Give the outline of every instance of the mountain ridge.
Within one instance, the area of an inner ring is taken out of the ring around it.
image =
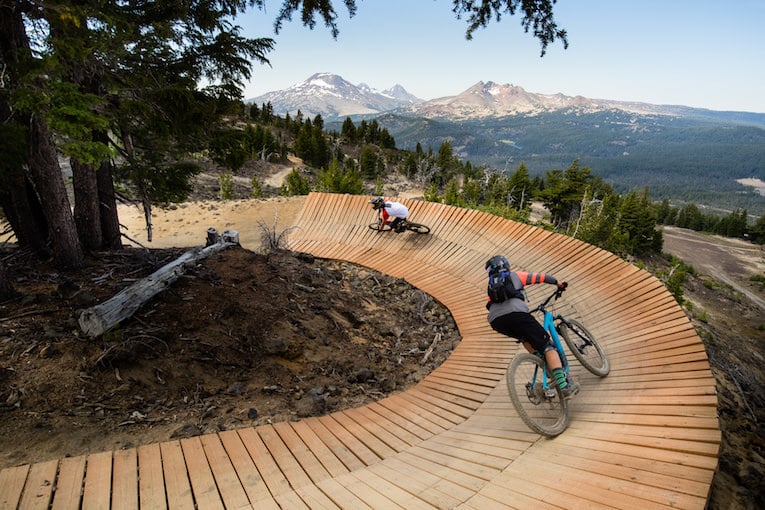
[[[754,178],[765,182],[765,115],[752,112],[723,112],[676,105],[653,105],[647,103],[603,100],[560,94],[536,94],[516,85],[479,81],[459,94],[427,101],[415,99],[400,85],[381,94],[364,85],[356,86],[334,75],[320,72],[304,82],[273,95],[260,96],[259,102],[270,102],[275,114],[301,111],[305,115],[322,115],[326,131],[340,131],[345,118],[351,118],[355,122],[374,119],[394,137],[397,148],[411,150],[418,146],[435,150],[448,141],[455,156],[461,160],[510,172],[523,162],[530,175],[543,175],[552,169],[564,169],[576,160],[621,192],[649,187],[653,199],[667,198],[676,203],[690,201],[724,210],[743,209],[758,215],[765,213],[765,198],[753,188],[742,184],[742,179]]]
[[[588,98],[580,95],[570,96],[561,93],[545,94],[530,92],[518,85],[502,84],[492,81],[480,81],[455,95],[426,100],[409,93],[402,85],[397,84],[380,92],[363,83],[354,85],[338,75],[324,72],[314,74],[302,82],[284,89],[271,92],[245,100],[256,105],[270,103],[276,115],[295,115],[298,111],[309,116],[321,115],[325,121],[342,119],[347,116],[372,116],[390,112],[459,121],[521,115],[530,116],[559,111],[567,111],[584,114],[616,110],[639,115],[656,115],[709,118],[741,123],[752,123],[765,128],[765,115],[756,112],[722,111],[678,105],[660,105],[642,102]]]

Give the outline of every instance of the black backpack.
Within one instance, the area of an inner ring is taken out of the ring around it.
[[[489,277],[487,292],[491,302],[496,303],[502,302],[512,298],[517,298],[525,301],[525,296],[523,291],[515,288],[510,277],[510,273],[506,271],[501,271],[503,272],[490,274]]]

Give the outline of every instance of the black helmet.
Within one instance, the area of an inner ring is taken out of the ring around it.
[[[486,271],[490,274],[503,271],[501,270],[510,271],[510,266],[508,260],[504,256],[496,255],[486,261],[485,267]]]
[[[368,202],[373,205],[373,209],[376,210],[384,208],[385,204],[384,199],[381,197],[375,197]]]

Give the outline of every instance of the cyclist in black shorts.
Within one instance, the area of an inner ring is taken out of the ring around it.
[[[530,352],[544,354],[547,365],[551,370],[553,379],[567,399],[579,392],[579,386],[567,378],[559,356],[548,333],[531,314],[525,300],[525,285],[544,283],[556,285],[561,289],[566,289],[566,281],[559,281],[552,275],[544,273],[535,273],[520,271],[511,271],[508,260],[504,256],[498,255],[487,260],[485,267],[491,283],[487,291],[489,296],[486,306],[489,312],[487,319],[494,330],[504,335],[515,338]],[[507,287],[505,291],[498,294],[492,285],[499,280]]]

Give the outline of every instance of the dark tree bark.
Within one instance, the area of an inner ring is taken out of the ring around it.
[[[4,0],[0,0],[0,66],[3,70],[3,92],[0,96],[0,122],[4,131],[0,140],[0,204],[20,246],[30,249],[39,256],[48,257],[51,253],[48,246],[48,227],[40,206],[40,201],[24,168],[28,163],[28,151],[30,117],[11,108],[9,91],[18,86],[19,76],[31,57],[31,53],[24,25],[19,2]]]
[[[4,302],[8,300],[12,299],[18,295],[9,279],[7,272],[1,259],[0,262],[0,303]]]
[[[9,178],[3,181],[4,190],[0,194],[0,205],[20,247],[27,248],[43,259],[51,256],[51,251],[48,245],[47,223],[44,216],[37,196],[31,184],[24,175],[15,175],[14,178]]]
[[[102,248],[110,250],[122,249],[121,236],[113,178],[112,173],[113,163],[110,161],[106,161],[101,164],[96,173],[101,232],[102,236]],[[96,138],[105,143],[108,143],[108,136],[104,133],[97,133]]]
[[[76,229],[51,133],[42,118],[35,115],[20,114],[13,118],[10,104],[0,105],[6,109],[7,117],[1,120],[28,129],[28,151],[26,165],[29,169],[29,179],[32,183],[45,218],[55,264],[62,268],[78,268],[84,266],[84,256],[76,234]],[[10,89],[17,87],[31,57],[30,45],[26,33],[19,2],[1,0],[0,5],[0,59],[7,75],[5,79]],[[34,201],[29,199],[30,195],[26,194],[29,207],[24,207],[21,189],[17,184],[9,202],[14,205],[10,214],[22,232],[22,238],[29,240],[37,238]]]
[[[71,162],[73,180],[74,202],[74,216],[78,237],[83,249],[89,251],[100,249],[102,245],[102,235],[98,197],[98,187],[96,170],[91,165],[79,163],[74,157]]]
[[[42,204],[42,210],[48,222],[48,232],[51,243],[55,265],[63,269],[81,268],[84,264],[84,254],[77,235],[77,230],[72,213],[70,204],[51,134],[46,124],[38,117],[34,116],[31,121],[30,132],[30,147],[29,166],[32,179]]]

